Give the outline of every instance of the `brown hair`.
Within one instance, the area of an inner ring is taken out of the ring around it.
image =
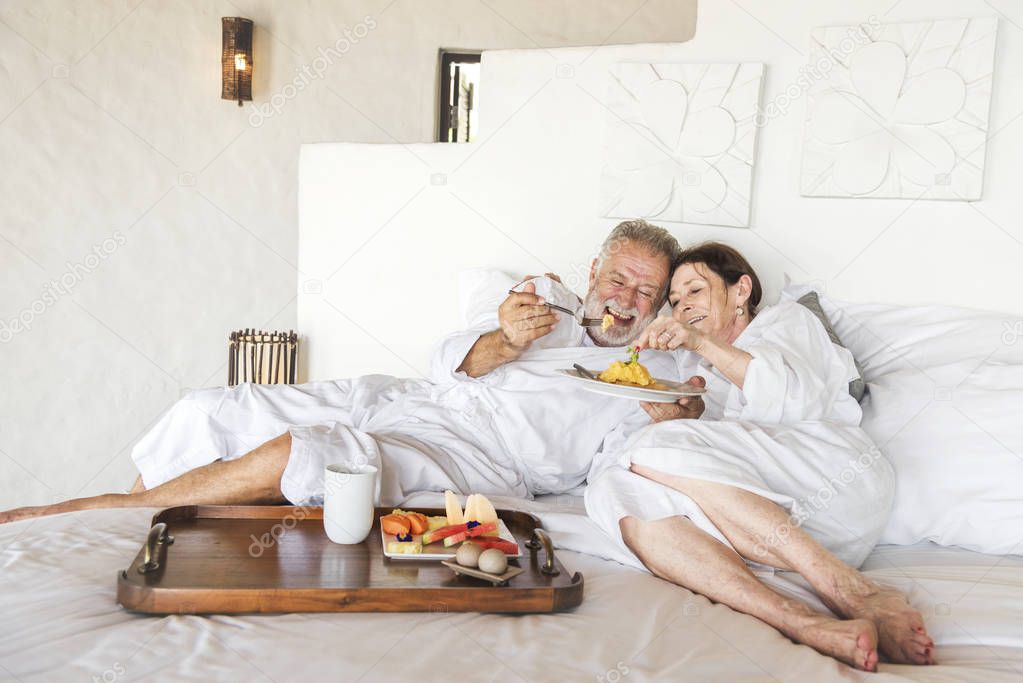
[[[736,284],[742,275],[748,275],[752,281],[752,288],[746,304],[748,316],[751,320],[755,315],[762,296],[762,287],[759,278],[745,257],[734,248],[722,243],[710,241],[684,248],[675,259],[672,266],[672,275],[680,265],[702,263],[722,279],[729,286]]]

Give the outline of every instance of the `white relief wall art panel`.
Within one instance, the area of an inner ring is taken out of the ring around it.
[[[624,63],[613,66],[608,94],[604,165],[600,180],[600,216],[612,218],[647,218],[653,220],[744,227],[749,225],[757,114],[764,64],[754,63],[732,64]]]
[[[809,75],[821,75],[808,89],[800,192],[804,196],[906,198],[977,200],[981,195],[997,26],[997,18],[975,18],[871,25],[823,27],[812,30]]]

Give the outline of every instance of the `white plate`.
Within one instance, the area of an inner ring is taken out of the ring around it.
[[[404,554],[388,553],[387,548],[387,543],[398,539],[392,534],[385,534],[381,527],[380,534],[384,555],[389,558],[399,560],[403,559],[422,560],[449,560],[454,558],[458,546],[445,547],[442,540],[423,546],[423,552],[418,554]],[[517,540],[502,520],[498,518],[498,537],[516,543],[519,547],[519,552],[514,555],[506,555],[508,559],[522,557],[522,545]],[[420,535],[413,535],[413,539],[419,539]]]
[[[619,384],[614,384],[588,378],[574,369],[558,369],[557,372],[580,383],[583,388],[589,391],[606,395],[636,400],[659,403],[673,403],[682,397],[703,395],[707,390],[690,384],[654,378],[667,389],[659,389],[645,388]],[[590,371],[596,377],[600,371]]]

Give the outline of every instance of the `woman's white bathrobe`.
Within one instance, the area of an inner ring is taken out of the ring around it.
[[[789,524],[777,529],[771,542],[783,543],[792,526],[800,526],[840,559],[858,568],[876,543],[888,518],[894,491],[894,469],[860,427],[861,408],[848,391],[848,381],[857,375],[850,352],[832,343],[822,325],[808,310],[794,302],[784,302],[760,312],[733,344],[753,355],[741,390],[699,357],[686,351],[677,353],[681,378],[699,374],[707,379],[706,409],[699,420],[673,420],[647,426],[628,437],[622,433],[618,448],[608,442],[592,468],[586,496],[587,512],[605,531],[621,543],[619,520],[627,516],[650,520],[682,515],[731,548],[731,544],[689,496],[630,472],[630,462],[673,475],[724,483],[756,493],[779,504],[790,513]]]

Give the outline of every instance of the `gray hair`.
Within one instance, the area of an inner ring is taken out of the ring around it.
[[[635,219],[622,222],[615,227],[601,246],[597,259],[598,271],[607,257],[619,251],[625,242],[640,245],[646,248],[654,254],[663,255],[671,265],[680,253],[681,249],[675,237],[667,230],[649,223],[641,219]]]

